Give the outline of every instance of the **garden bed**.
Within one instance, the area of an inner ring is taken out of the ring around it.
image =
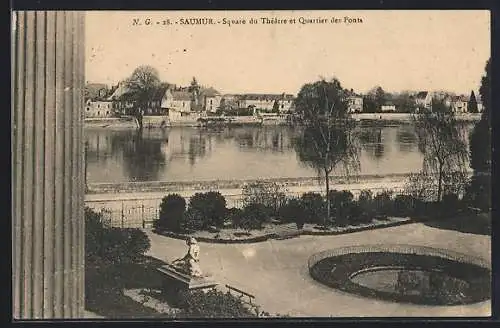
[[[319,282],[335,289],[362,296],[397,302],[430,305],[460,305],[481,302],[490,298],[490,286],[491,272],[488,264],[482,260],[446,250],[404,245],[367,245],[322,252],[314,255],[309,260],[309,268],[311,276]]]
[[[279,238],[279,233],[283,228],[291,226],[291,224],[267,224],[260,230],[253,230],[247,231],[240,229],[223,229],[219,232],[215,233],[206,231],[198,231],[191,234],[186,234],[154,230],[155,233],[169,237],[180,239],[185,239],[189,237],[193,237],[202,242],[213,243],[223,243],[227,244],[234,243],[254,243]],[[394,226],[415,222],[411,218],[390,217],[384,220],[375,219],[370,223],[355,225],[347,225],[343,227],[331,227],[326,230],[318,229],[315,224],[306,224],[295,236],[306,235],[336,235]]]

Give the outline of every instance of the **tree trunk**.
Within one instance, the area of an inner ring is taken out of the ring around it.
[[[325,180],[326,194],[327,212],[326,216],[324,220],[324,224],[325,228],[327,226],[327,222],[330,218],[330,207],[329,186],[329,175],[327,170],[325,168]]]
[[[142,110],[142,106],[140,106],[136,112],[136,118],[138,122],[139,127],[139,131],[140,129],[142,132],[143,124],[143,119]]]
[[[437,201],[439,202],[441,201],[442,187],[442,176],[443,174],[442,170],[442,166],[440,163],[438,178],[438,188]]]

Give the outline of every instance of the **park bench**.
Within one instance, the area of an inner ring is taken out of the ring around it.
[[[255,306],[254,299],[255,301],[255,296],[245,292],[239,289],[226,284],[225,287],[229,290],[230,294],[232,292],[239,294],[239,298],[242,299],[245,297],[248,297],[248,301],[244,300],[241,300],[244,302],[252,306]]]

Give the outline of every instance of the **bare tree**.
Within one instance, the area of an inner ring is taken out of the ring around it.
[[[349,117],[347,107],[347,97],[338,80],[334,79],[329,82],[323,80],[310,84],[304,85],[298,95],[296,102],[296,109],[301,118],[304,128],[299,138],[295,142],[296,149],[300,159],[314,168],[324,177],[326,194],[327,212],[324,220],[325,226],[330,218],[330,175],[336,168],[343,168],[342,174],[348,178],[352,173],[359,171],[359,147],[354,130],[353,122]]]
[[[419,149],[424,154],[423,173],[434,177],[437,186],[436,199],[438,202],[442,199],[444,188],[449,187],[452,182],[456,184],[457,182],[452,180],[458,178],[462,179],[466,176],[466,172],[468,157],[468,151],[465,139],[465,130],[463,124],[457,121],[453,112],[445,103],[437,99],[433,99],[431,111],[421,113],[413,115],[412,117],[418,139]]]

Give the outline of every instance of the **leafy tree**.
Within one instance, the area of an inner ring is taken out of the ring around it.
[[[471,91],[471,95],[470,95],[468,103],[468,107],[467,107],[469,112],[472,113],[478,113],[478,108],[477,101],[475,96],[474,91]]]
[[[347,99],[345,92],[336,78],[329,82],[323,80],[304,85],[301,89],[296,100],[296,111],[300,116],[304,126],[299,137],[295,139],[294,145],[300,160],[315,168],[324,179],[326,195],[329,195],[330,188],[329,183],[329,178],[332,171],[337,168],[343,168],[342,173],[347,177],[359,170],[359,148],[353,129],[353,123],[348,114]],[[330,217],[330,198],[327,196],[327,212],[324,220],[325,226]]]
[[[490,208],[491,202],[490,196],[491,194],[491,116],[491,63],[488,59],[485,69],[485,75],[481,78],[480,94],[483,105],[483,109],[480,121],[476,123],[474,128],[469,137],[470,157],[470,165],[474,172],[471,183],[468,189],[467,196],[473,205],[486,210]]]
[[[194,76],[188,88],[188,90],[191,94],[191,98],[192,110],[197,111],[198,111],[202,110],[202,106],[203,106],[200,102],[200,93],[201,87],[195,77]]]
[[[446,178],[455,173],[465,172],[467,160],[467,146],[465,142],[463,126],[457,121],[453,112],[444,102],[438,99],[433,99],[432,106],[432,111],[418,114],[412,116],[418,139],[419,150],[424,154],[423,172],[436,179],[437,190],[436,195],[436,201],[441,201]]]
[[[373,112],[378,112],[381,110],[381,106],[384,105],[385,101],[387,100],[387,96],[384,90],[380,86],[376,86],[368,92],[368,97],[373,103],[375,107],[375,111]]]
[[[277,100],[275,100],[273,106],[272,112],[275,113],[279,113],[279,101]]]
[[[373,113],[377,112],[377,106],[375,101],[370,97],[366,96],[363,100],[363,112],[366,113]]]
[[[142,114],[146,109],[152,95],[160,85],[159,73],[156,69],[150,66],[140,66],[134,70],[130,78],[126,81],[126,85],[129,90],[129,94],[136,104],[133,114],[138,119],[140,127],[142,128]]]
[[[412,113],[416,110],[416,105],[415,101],[408,91],[404,91],[394,96],[393,99],[394,103],[396,107],[399,112],[408,113]]]
[[[220,101],[218,111],[222,112],[220,113],[224,113],[228,110],[227,106],[228,107],[226,103],[226,99],[224,98],[223,97]]]
[[[193,78],[188,89],[189,91],[190,92],[195,93],[199,91],[200,87],[195,77],[193,77]]]
[[[491,65],[489,60],[486,66],[486,72],[481,81],[480,93],[483,104],[483,110],[480,121],[475,126],[470,136],[470,163],[472,168],[476,174],[483,173],[491,173],[491,140],[490,99],[491,95],[490,84],[490,75]]]
[[[346,118],[348,111],[347,95],[341,85],[339,80],[333,79],[330,81],[323,80],[303,85],[295,100],[296,114],[300,115],[302,119],[313,122],[320,120],[324,123],[328,117],[332,120],[335,118]]]

